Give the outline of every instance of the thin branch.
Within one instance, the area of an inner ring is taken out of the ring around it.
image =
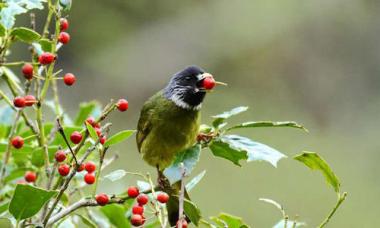
[[[76,170],[79,166],[78,161],[76,157],[76,155],[70,145],[64,132],[64,130],[60,122],[60,120],[58,117],[56,120],[58,128],[58,132],[60,133],[69,149],[75,162],[76,167],[75,168]]]
[[[330,220],[333,216],[341,204],[343,203],[347,196],[347,192],[345,192],[341,195],[340,193],[338,196],[338,200],[336,204],[332,210],[328,215],[324,221],[318,226],[318,228],[322,228],[326,226],[326,225]]]
[[[183,220],[185,219],[184,214],[184,204],[185,186],[185,182],[184,180],[186,172],[185,168],[183,163],[181,163],[181,171],[182,175],[181,180],[181,186],[179,198],[179,217],[178,215],[179,220],[178,227],[181,228],[183,227]]]

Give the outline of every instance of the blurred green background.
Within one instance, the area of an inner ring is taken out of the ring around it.
[[[218,79],[229,84],[228,88],[221,88],[208,96],[202,110],[203,122],[210,123],[210,116],[240,105],[247,105],[251,110],[233,120],[295,120],[305,125],[311,133],[290,129],[252,129],[238,132],[244,135],[271,146],[285,153],[290,158],[280,161],[277,169],[266,163],[249,163],[240,168],[225,160],[212,157],[208,150],[204,150],[195,174],[207,169],[207,175],[191,194],[205,217],[217,214],[222,211],[243,217],[246,222],[255,227],[271,227],[282,217],[272,206],[259,201],[260,197],[271,198],[283,204],[291,217],[299,214],[299,219],[314,227],[319,224],[335,203],[336,196],[319,173],[312,172],[297,161],[292,160],[292,156],[304,150],[317,151],[328,161],[342,182],[342,189],[350,194],[331,222],[330,227],[374,227],[379,223],[380,183],[378,162],[380,158],[379,122],[378,115],[380,108],[380,48],[379,44],[380,28],[380,2],[375,0],[283,1],[249,0],[178,1],[174,0],[156,1],[140,0],[136,1],[116,0],[101,1],[81,0],[74,2],[69,18],[72,41],[62,51],[59,57],[59,63],[65,72],[74,72],[78,78],[78,83],[70,88],[60,85],[64,107],[71,114],[75,113],[80,102],[95,99],[105,103],[111,98],[127,97],[131,106],[127,113],[114,112],[111,117],[114,132],[123,129],[135,129],[140,109],[144,101],[158,90],[164,87],[172,74],[188,65],[195,64],[203,67]],[[130,139],[127,143],[113,150],[122,156],[112,167],[130,171],[155,172],[140,159],[134,140]],[[101,184],[101,190],[110,193],[121,193],[128,185],[135,184],[134,179],[127,177],[116,183],[105,181]],[[18,53],[27,55],[25,49],[19,48]],[[43,17],[38,15],[39,24]]]

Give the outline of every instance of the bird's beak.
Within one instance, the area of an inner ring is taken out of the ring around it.
[[[217,81],[215,81],[213,76],[209,73],[204,73],[200,75],[199,74],[198,82],[202,85],[203,85],[202,91],[211,92],[212,90],[212,88],[205,88],[204,85],[203,81],[207,78],[212,79],[212,83],[215,85],[220,85],[227,86],[227,84],[223,82]],[[211,87],[215,87],[213,86],[211,86]],[[209,85],[210,87],[210,83]]]

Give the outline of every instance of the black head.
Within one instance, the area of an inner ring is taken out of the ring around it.
[[[165,97],[174,102],[178,106],[182,108],[189,109],[199,109],[204,98],[207,92],[202,88],[202,82],[205,77],[205,71],[199,67],[195,66],[190,66],[175,74],[171,79],[164,91]]]

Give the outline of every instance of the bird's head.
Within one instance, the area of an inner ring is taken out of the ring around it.
[[[204,82],[205,78],[214,80],[213,79],[211,74],[207,73],[199,67],[195,66],[189,66],[183,70],[173,75],[169,83],[164,90],[164,94],[166,98],[174,102],[178,106],[182,108],[187,109],[197,110],[201,108],[201,105],[204,98],[208,89]]]

